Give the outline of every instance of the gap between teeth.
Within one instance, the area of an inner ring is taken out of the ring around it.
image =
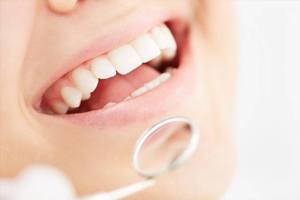
[[[176,55],[177,47],[176,42],[169,28],[165,24],[155,27],[149,32],[139,36],[134,40],[111,51],[106,54],[93,59],[89,62],[88,67],[81,66],[75,69],[66,76],[70,79],[70,84],[61,88],[61,101],[50,102],[53,111],[59,114],[67,113],[68,109],[65,108],[76,108],[80,106],[80,102],[89,99],[92,92],[97,88],[98,84],[101,84],[101,79],[107,79],[113,77],[118,73],[124,75],[129,73],[143,64],[143,63],[152,62],[154,66],[159,66],[164,61],[171,61]],[[156,87],[161,82],[169,76],[167,72],[161,75],[157,78],[162,80],[154,80],[146,84],[130,95],[134,97],[142,94]]]

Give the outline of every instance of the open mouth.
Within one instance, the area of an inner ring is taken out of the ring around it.
[[[71,115],[89,112],[96,110],[103,110],[108,109],[121,103],[143,95],[151,91],[156,89],[168,81],[176,73],[179,66],[181,53],[188,34],[187,28],[183,28],[183,24],[177,21],[170,21],[153,27],[148,31],[138,36],[134,39],[103,54],[95,57],[84,62],[57,80],[47,89],[42,98],[40,105],[40,109],[42,113],[60,115],[64,114]]]

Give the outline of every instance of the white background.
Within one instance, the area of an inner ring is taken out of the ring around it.
[[[223,200],[300,200],[300,1],[276,0],[242,0],[236,3],[240,18],[241,40],[241,55],[237,135],[238,153],[238,167],[235,179],[229,191],[225,196]]]

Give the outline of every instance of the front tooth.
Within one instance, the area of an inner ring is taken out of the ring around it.
[[[108,55],[109,60],[110,60],[115,68],[120,74],[124,75],[132,71],[138,67],[142,64],[142,62],[139,56],[135,50],[131,45],[125,45],[111,51]]]
[[[177,45],[173,35],[170,30],[166,25],[162,25],[160,26],[154,27],[150,32],[152,37],[161,50],[168,49],[177,49]]]
[[[144,63],[148,62],[153,59],[159,56],[160,54],[160,50],[156,43],[155,42],[151,37],[150,34],[145,34],[141,36],[140,36],[133,41],[132,40],[131,44],[134,48],[138,54],[141,58]]]
[[[60,101],[55,101],[51,103],[51,107],[54,112],[58,114],[63,114],[67,113],[68,109],[69,109],[68,104],[67,106],[64,102]]]
[[[82,92],[79,90],[73,87],[66,86],[61,89],[61,96],[64,101],[68,106],[72,108],[76,108],[80,106],[81,101],[82,97]]]
[[[112,64],[108,59],[101,57],[100,57],[93,60],[92,59],[91,66],[91,70],[94,75],[99,79],[107,79],[112,77],[116,75],[116,71]]]
[[[162,25],[161,27],[165,34],[167,42],[168,42],[168,47],[166,48],[176,50],[177,48],[176,40],[175,39],[171,31],[166,25]]]
[[[158,27],[154,27],[150,32],[152,37],[158,46],[161,50],[168,48],[169,48],[168,38],[166,33],[165,32],[162,28],[161,26],[156,26]]]
[[[94,91],[96,88],[98,84],[98,79],[94,77],[94,76],[89,70],[81,68],[76,68],[72,73],[72,78],[73,82],[75,85],[82,93],[87,94]]]

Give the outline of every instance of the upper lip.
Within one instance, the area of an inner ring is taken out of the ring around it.
[[[143,120],[167,112],[175,106],[178,102],[183,100],[182,98],[190,92],[193,84],[189,76],[193,73],[189,73],[192,68],[190,67],[184,67],[178,70],[178,73],[167,82],[157,89],[132,100],[122,102],[110,109],[106,110],[97,110],[84,113],[60,116],[62,118],[88,125],[105,127],[103,126],[124,125],[131,121]],[[122,26],[117,28],[111,32],[105,37],[102,36],[72,57],[63,64],[60,71],[53,76],[37,95],[35,107],[39,107],[43,94],[48,87],[60,77],[77,66],[86,61],[104,53],[112,49],[133,39],[138,35],[148,31],[153,27],[169,20],[181,17],[169,11],[160,12],[156,10],[157,11],[149,11],[149,15],[142,13],[135,13],[123,21]],[[190,60],[191,53],[188,45],[185,45],[187,52],[184,51],[180,65],[185,63]],[[164,97],[166,101],[162,102],[159,101],[166,92],[170,94]],[[141,14],[148,17],[141,18]],[[156,103],[160,102],[160,106]]]

